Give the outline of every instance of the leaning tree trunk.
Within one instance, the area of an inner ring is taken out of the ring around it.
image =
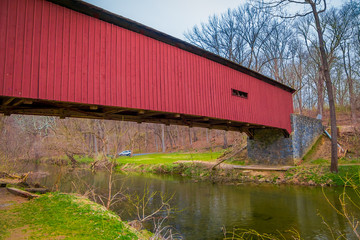
[[[323,116],[324,97],[323,94],[324,91],[323,86],[324,84],[323,71],[320,67],[319,71],[318,82],[318,93],[317,100],[318,98],[317,114],[321,114],[319,115]]]
[[[322,68],[325,79],[328,95],[329,105],[330,109],[331,131],[331,166],[330,168],[331,172],[338,172],[337,146],[337,134],[336,117],[334,97],[332,84],[330,75],[328,62],[327,59],[327,55],[325,51],[323,36],[318,13],[316,9],[316,4],[311,0],[306,0],[311,6],[315,21],[316,27],[317,32],[319,40],[319,45],[321,57]]]

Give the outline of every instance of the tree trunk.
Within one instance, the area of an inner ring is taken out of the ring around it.
[[[356,106],[355,99],[353,82],[352,75],[352,70],[350,54],[350,45],[345,43],[346,44],[342,47],[343,55],[343,59],[344,69],[347,77],[347,81],[349,86],[350,108],[351,112],[351,121],[354,126],[356,126],[357,122],[356,113]],[[349,64],[349,65],[347,64],[348,62]],[[347,62],[346,60],[347,57]]]
[[[163,154],[166,150],[165,141],[165,128],[164,124],[161,124],[161,134],[162,148],[162,149]]]
[[[209,142],[209,135],[207,127],[206,129],[206,140],[208,144]]]
[[[98,148],[97,139],[95,135],[93,135],[94,145],[94,152],[97,157],[98,154]]]
[[[192,148],[192,140],[191,131],[191,127],[189,127],[189,132],[188,130],[189,138],[190,145]]]
[[[228,131],[223,131],[224,143],[223,148],[225,148],[223,149],[228,148],[227,132]]]
[[[168,136],[170,144],[171,149],[173,149],[175,144],[173,139],[170,133],[168,125],[166,128],[166,132]]]
[[[157,153],[159,149],[158,148],[157,136],[158,135],[154,134],[154,138],[156,150]]]
[[[145,128],[145,134],[144,138],[145,152],[148,152],[148,126],[146,123]]]
[[[350,103],[351,115],[351,120],[353,125],[356,126],[357,122],[356,111],[355,97],[353,84],[353,80],[351,77],[348,79],[349,87]]]
[[[323,95],[324,89],[324,84],[323,71],[321,67],[319,70],[318,82],[318,86],[317,100],[317,114],[321,114],[319,115],[323,116],[324,97]]]
[[[194,142],[198,141],[198,136],[197,138],[196,130],[193,130],[193,140]]]
[[[317,33],[319,38],[320,51],[322,63],[322,69],[324,74],[328,95],[329,104],[330,110],[331,132],[332,139],[331,140],[331,166],[330,168],[331,172],[338,173],[337,145],[337,133],[336,118],[335,105],[332,85],[327,58],[327,55],[325,50],[323,36],[318,13],[316,9],[316,4],[311,0],[306,0],[311,6],[315,21]]]

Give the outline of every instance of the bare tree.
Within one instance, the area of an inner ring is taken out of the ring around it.
[[[336,113],[335,108],[334,96],[333,89],[333,85],[331,80],[329,64],[328,59],[328,55],[326,51],[323,33],[323,28],[321,25],[320,14],[326,12],[326,0],[276,0],[264,3],[264,8],[271,10],[273,14],[279,17],[284,18],[289,18],[304,17],[312,14],[315,25],[316,31],[318,38],[319,49],[321,60],[321,69],[324,76],[327,89],[329,106],[330,108],[331,134],[332,137],[331,142],[331,165],[330,170],[333,172],[338,172],[337,145]],[[296,12],[291,15],[281,13],[286,9],[284,8],[290,7],[295,4],[304,6],[302,12]]]
[[[349,96],[351,113],[351,119],[354,126],[357,124],[356,109],[356,102],[354,90],[355,90],[354,83],[354,75],[356,71],[355,69],[357,64],[355,59],[360,56],[356,56],[356,50],[354,53],[352,50],[360,47],[359,41],[356,37],[356,31],[360,32],[359,30],[360,14],[360,3],[353,2],[349,2],[340,9],[337,23],[344,33],[340,45],[344,71],[347,79]]]

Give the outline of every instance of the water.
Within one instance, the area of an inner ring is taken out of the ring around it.
[[[351,230],[343,218],[334,211],[326,201],[321,187],[307,187],[282,185],[278,186],[267,184],[263,185],[249,184],[234,186],[200,182],[196,183],[186,178],[145,174],[115,174],[114,192],[120,189],[128,189],[132,193],[137,192],[141,195],[146,185],[150,191],[157,191],[171,194],[175,193],[171,205],[181,210],[180,212],[173,212],[168,222],[186,239],[223,239],[223,226],[229,232],[235,227],[243,229],[253,229],[262,233],[275,233],[279,231],[283,233],[291,229],[296,229],[303,239],[331,239],[330,230],[326,227],[318,213],[323,217],[332,228],[345,235],[347,239],[352,239]],[[90,185],[95,187],[98,193],[106,194],[108,185],[108,172],[104,171],[93,174],[87,169],[72,169],[61,167],[30,164],[21,168],[31,171],[49,172],[49,175],[42,174],[37,180],[42,184],[48,187],[57,186],[62,191],[68,192],[77,191],[84,192]],[[324,192],[330,201],[340,208],[338,197],[343,188],[325,188]],[[114,206],[113,210],[121,215],[123,219],[133,220],[134,216],[126,211],[129,207],[121,203]],[[155,209],[158,204],[158,199],[150,202],[149,209]],[[146,227],[151,228],[151,224]]]

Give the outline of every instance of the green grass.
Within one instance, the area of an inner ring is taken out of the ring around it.
[[[313,164],[319,164],[320,165],[325,164],[329,164],[329,160],[320,158],[319,159],[313,160],[310,162]]]
[[[128,163],[137,164],[164,164],[173,163],[177,161],[193,161],[197,160],[202,161],[214,161],[224,152],[215,152],[211,153],[208,152],[204,153],[157,153],[138,156],[128,157],[121,157],[116,159],[117,163],[124,164]]]
[[[309,160],[314,154],[320,145],[322,141],[322,140],[324,137],[322,134],[316,141],[311,148],[306,154],[303,158],[305,162]]]
[[[355,158],[357,157],[352,158],[348,157],[343,157],[339,159],[338,162],[339,165],[354,164],[360,164],[360,158]],[[330,161],[331,162],[329,159],[317,158],[319,159],[312,160],[309,162],[310,164],[323,165],[330,165]]]
[[[344,185],[344,180],[351,179],[354,185],[360,186],[360,165],[340,166],[338,167],[339,173],[330,173],[330,165],[319,165],[317,166],[302,166],[296,167],[291,169],[286,172],[286,179],[290,182],[296,179],[297,181],[305,183],[311,181],[316,184],[327,184],[340,186]]]
[[[86,164],[94,162],[94,158],[92,157],[87,156],[83,156],[75,155],[74,158],[76,160],[80,163],[82,163]]]
[[[8,235],[8,230],[27,226],[21,231],[26,231],[25,235],[27,239],[59,239],[87,239],[140,239],[135,233],[113,213],[105,209],[99,205],[91,202],[85,198],[81,198],[70,195],[58,193],[50,193],[28,202],[16,206],[7,210],[0,210],[0,240]]]

